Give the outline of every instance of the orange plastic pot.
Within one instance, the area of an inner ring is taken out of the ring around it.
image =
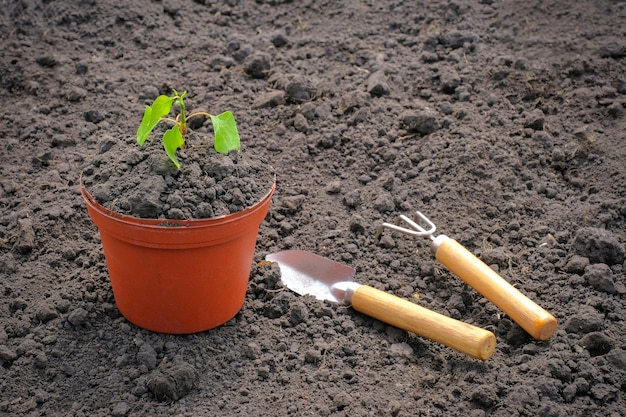
[[[185,220],[170,220],[144,219],[120,214],[107,209],[97,203],[81,182],[81,192],[91,218],[99,230],[106,262],[117,307],[126,319],[138,326],[152,331],[171,334],[189,334],[214,328],[230,320],[243,306],[259,228],[268,211],[275,186],[275,181],[268,194],[259,202],[253,206],[237,213],[209,219]]]

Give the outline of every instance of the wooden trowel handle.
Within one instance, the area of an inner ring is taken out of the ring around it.
[[[506,281],[487,265],[476,257],[459,243],[445,235],[441,235],[434,240],[433,245],[436,258],[452,272],[492,302],[529,333],[533,337],[538,340],[546,340],[557,330],[557,319],[528,298]]]
[[[445,345],[478,359],[486,360],[494,353],[496,342],[495,335],[488,331],[440,314],[398,297],[365,285],[361,285],[355,290],[351,301],[355,310],[402,329],[407,330]]]

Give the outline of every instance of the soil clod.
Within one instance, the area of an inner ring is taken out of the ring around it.
[[[167,363],[158,367],[156,370],[151,373],[147,380],[147,387],[157,400],[173,402],[182,398],[190,392],[195,387],[197,379],[196,371],[194,367],[187,363],[182,362],[180,363]]]

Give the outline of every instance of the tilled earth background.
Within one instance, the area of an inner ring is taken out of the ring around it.
[[[584,1],[445,0],[399,1],[164,0],[106,1],[0,0],[1,181],[0,185],[0,415],[51,416],[543,416],[621,416],[626,408],[626,264],[626,2],[614,0]],[[190,107],[216,112],[232,109],[239,123],[244,149],[270,159],[277,172],[277,189],[269,215],[261,227],[246,301],[240,313],[226,325],[200,334],[177,336],[150,333],[127,322],[116,309],[97,232],[79,195],[78,178],[84,164],[106,143],[131,141],[146,103],[172,88],[188,91]],[[498,344],[493,357],[484,362],[362,315],[349,307],[298,296],[280,286],[278,266],[257,265],[268,253],[287,248],[306,249],[357,268],[356,280],[496,333]],[[559,331],[547,342],[535,342],[504,313],[433,260],[426,240],[387,231],[377,240],[378,225],[421,210],[438,225],[438,231],[458,240],[559,320]]]

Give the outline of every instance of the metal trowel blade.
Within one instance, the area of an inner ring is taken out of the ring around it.
[[[356,270],[348,266],[310,252],[298,250],[287,250],[269,254],[264,258],[268,261],[278,263],[281,271],[281,280],[284,285],[291,290],[300,295],[311,295],[320,300],[327,300],[335,302],[340,301],[332,294],[331,289],[333,285],[342,282],[353,282]]]

